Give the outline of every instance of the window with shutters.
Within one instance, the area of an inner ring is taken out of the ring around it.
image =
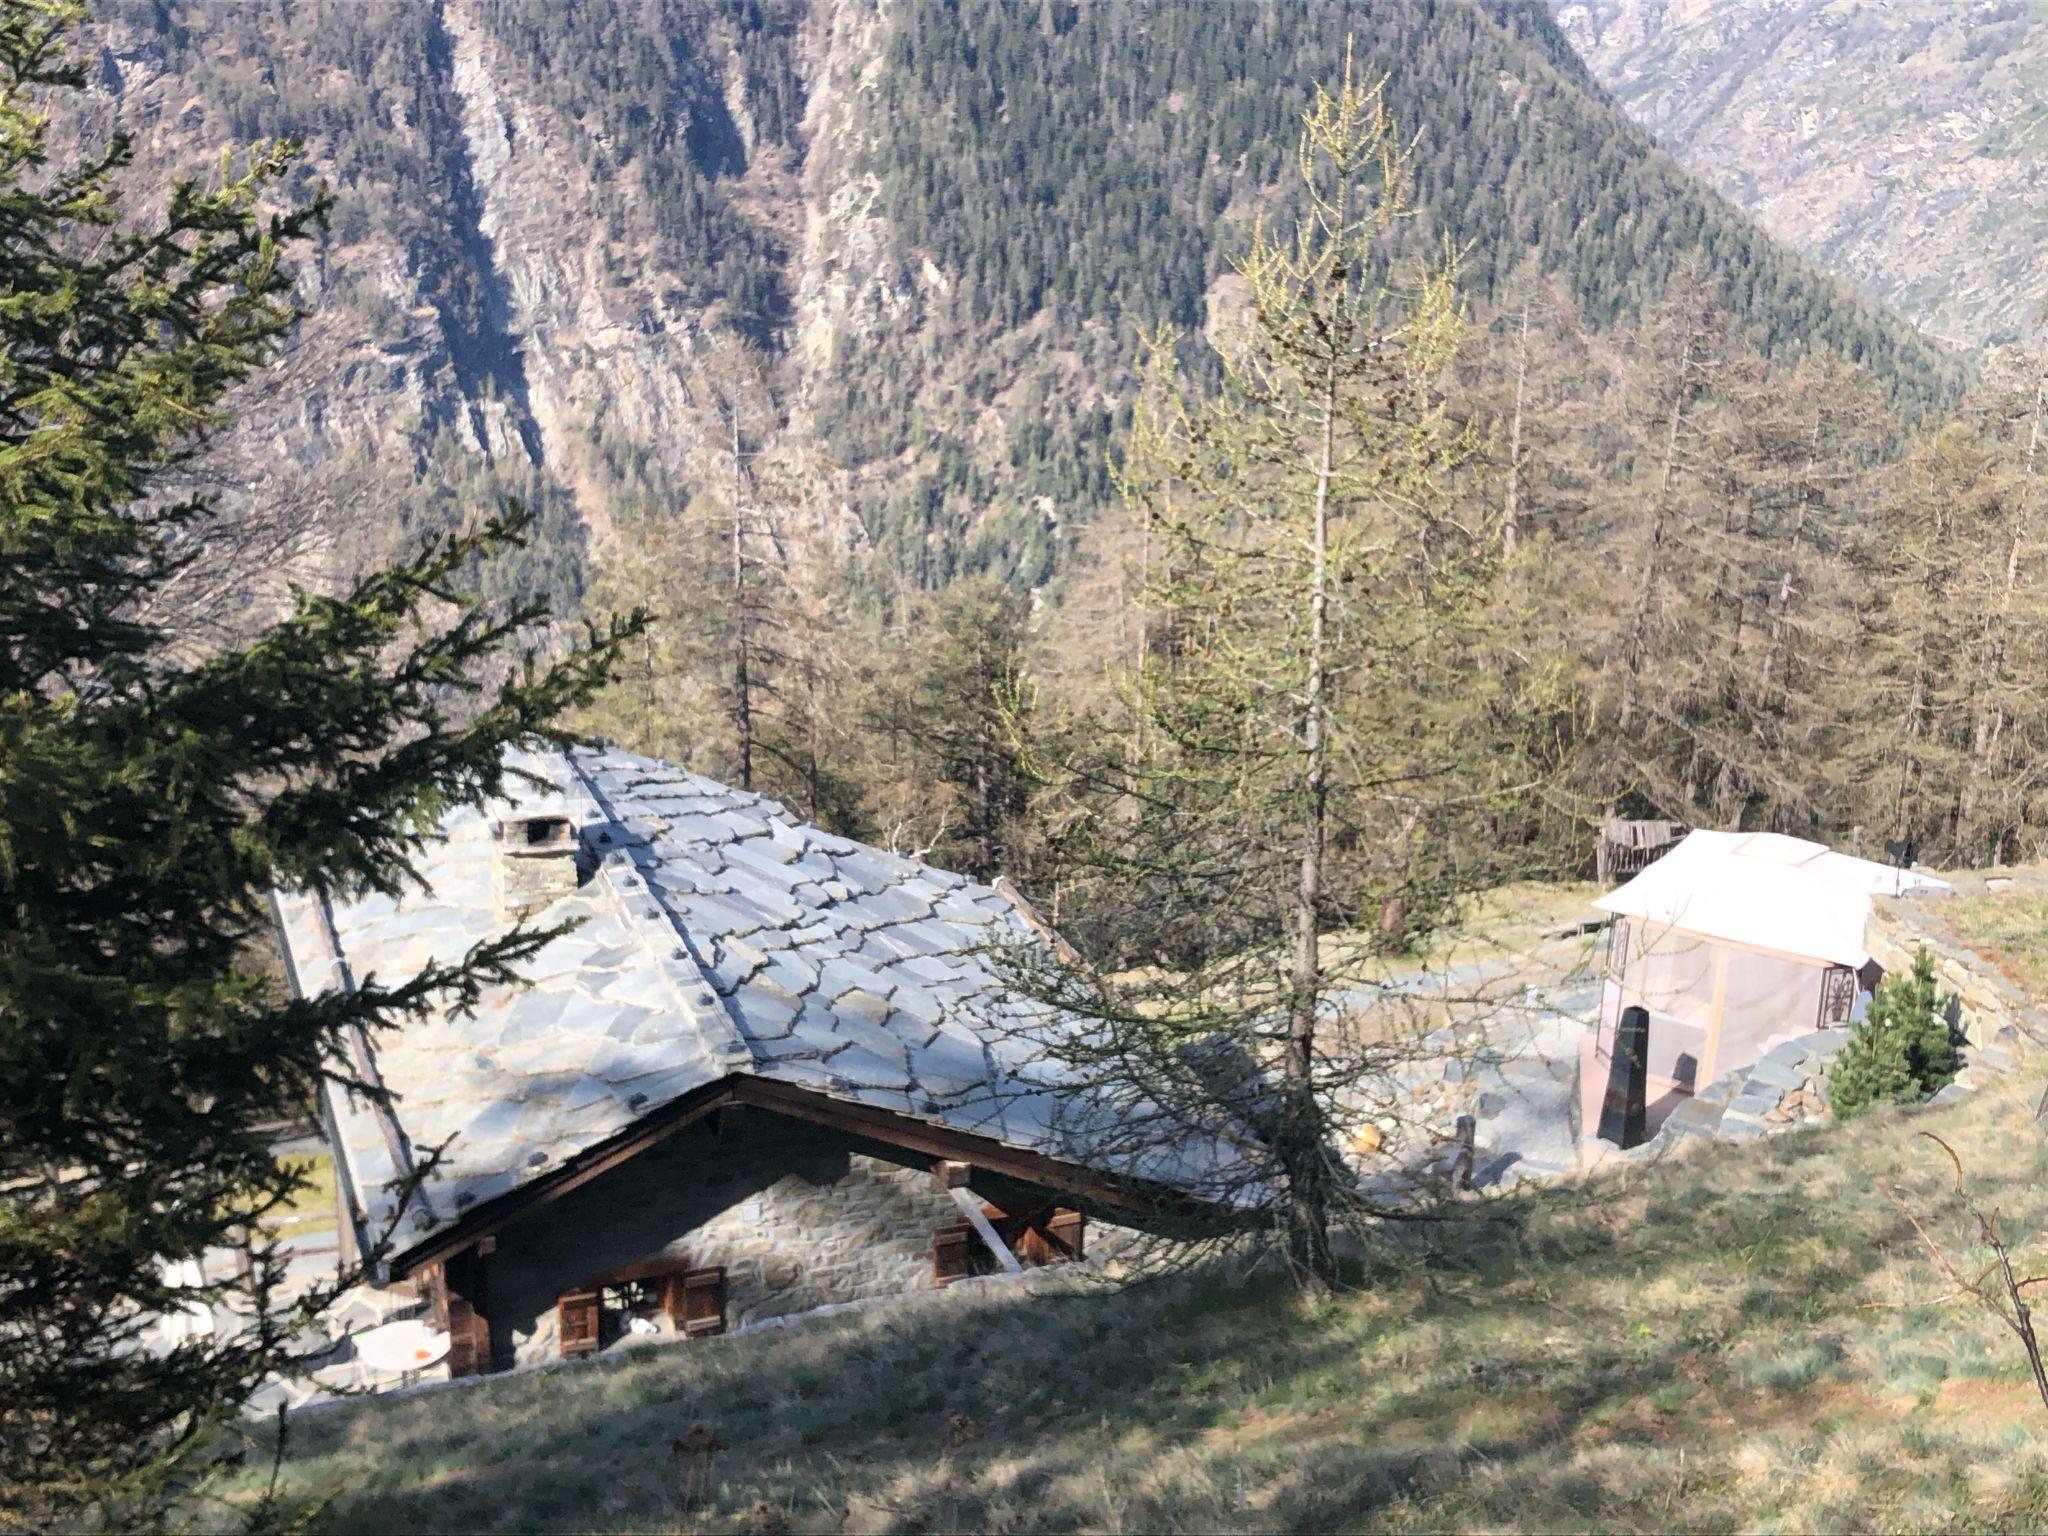
[[[650,1325],[664,1318],[676,1333],[691,1336],[718,1335],[726,1330],[727,1275],[723,1267],[699,1268],[686,1259],[655,1259],[628,1265],[587,1278],[578,1289],[560,1295],[557,1307],[560,1351],[564,1356],[589,1355],[629,1334],[660,1331]]]
[[[1080,1212],[1054,1206],[1038,1206],[1008,1217],[990,1208],[991,1222],[1024,1267],[1033,1267],[1077,1260],[1084,1256],[1084,1216]]]

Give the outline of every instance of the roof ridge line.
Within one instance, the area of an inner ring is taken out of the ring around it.
[[[689,932],[639,867],[628,846],[621,846],[599,857],[596,874],[613,905],[638,940],[676,1000],[680,1012],[698,1026],[711,1055],[727,1070],[756,1070],[761,1065],[750,1040],[736,1024],[696,954]],[[623,829],[625,825],[609,800],[569,749],[561,753],[594,809],[609,825]]]

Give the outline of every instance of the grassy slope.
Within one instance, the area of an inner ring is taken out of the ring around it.
[[[2048,896],[2038,888],[1959,894],[1946,903],[1941,912],[1947,924],[2010,981],[2035,999],[2048,998]]]
[[[1269,1283],[1172,1282],[1114,1296],[950,1295],[930,1303],[302,1418],[295,1427],[290,1486],[336,1493],[325,1520],[337,1529],[1223,1529],[1318,1528],[1899,1529],[2048,1523],[2048,1422],[2008,1336],[1982,1314],[1924,1303],[1943,1289],[1907,1225],[1872,1186],[1886,1172],[1956,1240],[1966,1231],[1923,1127],[1953,1139],[1980,1197],[2003,1208],[2015,1235],[2039,1233],[2048,1214],[2048,1154],[2028,1111],[2039,1084],[2020,1084],[1955,1108],[1792,1135],[1488,1208],[1492,1221],[1442,1232],[1441,1255],[1366,1275],[1362,1290],[1319,1308],[1293,1303]],[[703,1423],[729,1446],[688,1492],[670,1442]]]

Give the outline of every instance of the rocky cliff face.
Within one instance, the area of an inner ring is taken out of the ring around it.
[[[2018,0],[1550,0],[1558,24],[1617,100],[1687,165],[1779,237],[1941,336],[1972,345],[2016,339],[2033,328],[2048,290],[2048,9]]]
[[[520,583],[572,602],[589,572],[719,480],[733,419],[746,417],[744,452],[783,454],[828,541],[878,550],[900,580],[935,584],[976,568],[1039,584],[1109,489],[1105,465],[1139,327],[1164,320],[1196,333],[1261,190],[1283,169],[1308,81],[1329,75],[1352,36],[1425,148],[1421,190],[1447,233],[1473,248],[1478,292],[1532,254],[1586,289],[1580,298],[1602,324],[1628,312],[1670,269],[1676,249],[1642,250],[1629,221],[1657,224],[1724,256],[1731,298],[1769,291],[1750,317],[1774,347],[1817,321],[1899,375],[1936,373],[1914,339],[1781,255],[1688,182],[1591,90],[1538,5],[1476,7],[1461,0],[1295,0],[1292,10],[1158,11],[1139,29],[1099,0],[931,7],[846,0],[379,0],[110,0],[89,33],[96,88],[79,141],[121,126],[136,136],[139,191],[208,169],[222,146],[278,134],[305,146],[298,196],[324,180],[338,198],[330,237],[300,262],[310,317],[280,368],[249,396],[235,441],[259,478],[288,472],[347,487],[352,511],[331,539],[335,567],[511,494],[537,506],[542,527]],[[1631,0],[1574,19],[1581,38],[1607,37]]]

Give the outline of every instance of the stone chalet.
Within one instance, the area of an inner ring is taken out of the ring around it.
[[[292,984],[306,996],[373,976],[395,982],[503,930],[517,917],[576,924],[522,968],[530,986],[495,990],[468,1016],[444,1011],[350,1045],[352,1086],[331,1082],[321,1109],[335,1158],[344,1241],[362,1252],[387,1239],[386,1277],[418,1286],[447,1335],[455,1376],[598,1350],[627,1332],[699,1334],[825,1305],[932,1287],[977,1272],[1080,1257],[1088,1215],[1141,1222],[1157,1194],[1200,1184],[1184,1146],[1173,1169],[1111,1167],[1076,1153],[1078,1115],[1042,1045],[1053,1011],[1004,993],[990,958],[991,947],[1043,939],[1032,913],[1013,895],[803,825],[775,802],[621,751],[580,749],[570,754],[515,754],[515,765],[550,787],[521,786],[510,803],[451,813],[419,862],[425,891],[339,903],[281,891],[275,909]]]

